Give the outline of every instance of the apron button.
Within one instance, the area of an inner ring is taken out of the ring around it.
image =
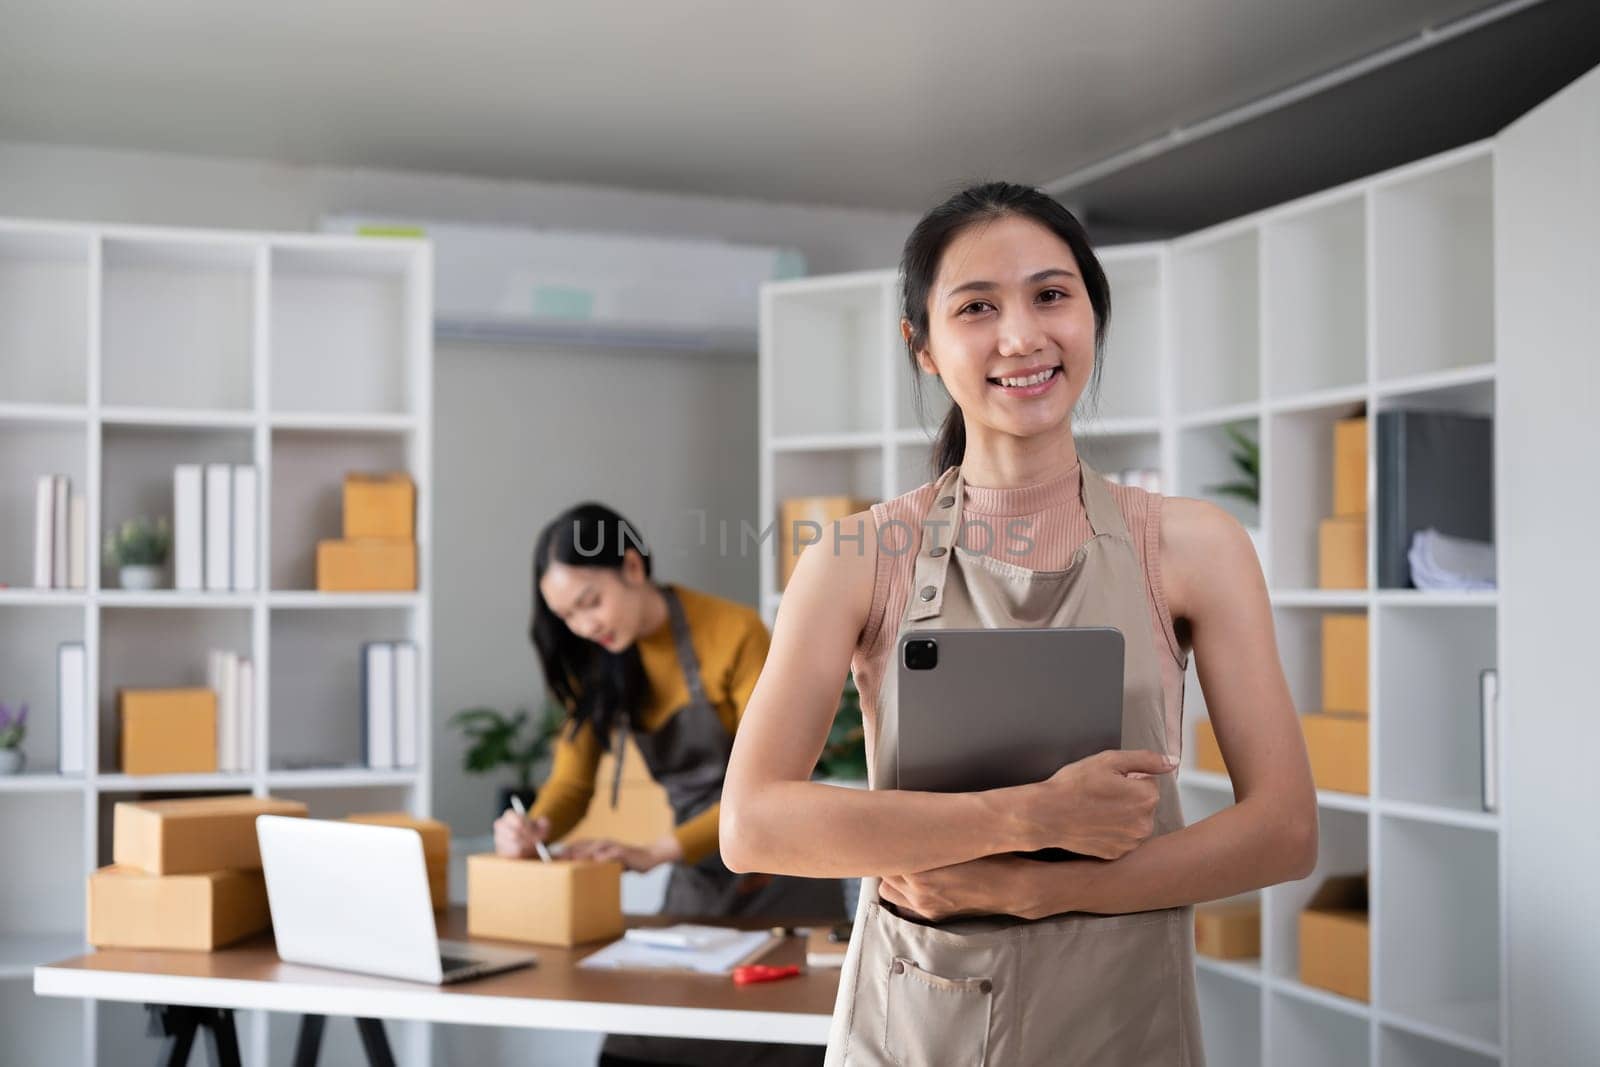
[[[939,558],[946,554],[947,550],[944,546],[938,546],[931,549],[928,555],[933,558]]]
[[[903,961],[897,960],[893,964],[892,970],[895,975],[905,974],[905,965]]]
[[[939,499],[938,504],[938,508],[949,508],[953,506],[955,497],[947,495]]]
[[[925,602],[932,601],[937,594],[936,588],[932,586],[927,586],[922,588],[919,594],[921,600]]]
[[[979,992],[986,995],[992,993],[992,982],[989,980],[984,980],[979,983],[978,988]]]

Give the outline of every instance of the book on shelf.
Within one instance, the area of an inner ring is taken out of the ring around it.
[[[254,713],[254,672],[252,662],[231,651],[213,649],[208,658],[208,685],[217,695],[217,769],[224,773],[248,772],[253,766],[252,736]]]
[[[71,479],[65,475],[40,475],[36,481],[33,587],[40,589],[85,589],[86,583],[86,504],[83,495],[72,491]]]
[[[205,517],[202,467],[194,463],[176,466],[174,473],[174,504],[173,547],[175,588],[181,591],[201,591],[205,586],[204,525]]]
[[[241,659],[238,664],[235,727],[235,744],[237,771],[250,772],[255,764],[254,752],[255,726],[255,673],[252,659]]]
[[[249,465],[237,465],[232,468],[232,588],[237,591],[252,591],[256,589],[258,530],[258,480],[256,467]]]
[[[1497,668],[1488,668],[1481,671],[1479,677],[1480,701],[1482,807],[1485,812],[1497,812],[1499,808],[1498,748],[1499,726],[1499,690]]]
[[[1380,589],[1412,588],[1414,584],[1408,555],[1415,534],[1431,528],[1451,537],[1488,544],[1493,544],[1493,419],[1486,416],[1422,410],[1381,411],[1377,417],[1377,578]]]
[[[83,774],[85,769],[85,730],[87,715],[87,662],[85,646],[81,643],[69,642],[58,645],[57,696],[58,751],[58,769],[61,774]]]
[[[36,479],[34,560],[33,587],[46,590],[53,585],[54,523],[54,502],[53,475],[41,475]]]
[[[231,521],[232,517],[232,470],[229,464],[212,463],[205,466],[204,504],[205,516],[204,532],[205,586],[206,591],[226,591],[231,589],[233,580],[231,555],[232,543]]]
[[[395,766],[402,768],[413,768],[417,765],[418,731],[418,690],[419,680],[417,646],[411,641],[401,641],[394,644]]]
[[[70,483],[65,475],[54,475],[52,479],[53,503],[52,526],[53,539],[52,558],[52,576],[51,587],[59,589],[68,588],[71,549],[70,540]]]
[[[374,769],[392,769],[395,765],[394,644],[386,642],[368,642],[363,647],[363,736],[367,766]]]
[[[68,588],[81,591],[87,587],[87,503],[83,493],[71,493],[69,505],[69,534],[70,556],[68,567]]]

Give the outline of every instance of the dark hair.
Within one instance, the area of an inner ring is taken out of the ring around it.
[[[904,318],[912,325],[907,346],[919,410],[922,400],[923,378],[915,356],[918,349],[927,346],[929,327],[928,296],[936,278],[944,252],[955,237],[972,224],[1013,216],[1026,217],[1046,227],[1068,245],[1075,259],[1095,316],[1095,359],[1088,394],[1097,394],[1103,359],[1103,346],[1111,311],[1109,283],[1080,221],[1055,199],[1035,188],[1007,182],[987,182],[965,188],[927,213],[913,229],[904,246],[900,266]],[[941,424],[932,452],[932,475],[935,479],[947,468],[962,463],[967,435],[961,410],[953,403]]]
[[[530,633],[549,689],[571,715],[571,733],[588,721],[603,751],[608,750],[611,734],[621,715],[633,723],[650,689],[636,645],[616,654],[573,633],[546,603],[539,584],[551,563],[621,570],[627,549],[639,552],[647,578],[651,572],[651,553],[635,526],[612,509],[595,502],[585,502],[568,509],[541,530],[533,552],[533,607]]]

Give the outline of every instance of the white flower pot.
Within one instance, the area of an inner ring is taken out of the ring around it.
[[[0,749],[0,776],[21,774],[26,763],[25,753],[19,748]]]
[[[161,587],[163,572],[162,567],[151,565],[123,565],[119,571],[120,586],[126,590],[147,591]]]

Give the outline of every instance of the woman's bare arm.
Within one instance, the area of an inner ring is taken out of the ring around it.
[[[1176,498],[1164,502],[1160,549],[1168,603],[1174,615],[1188,620],[1201,683],[1235,791],[1236,804],[1181,830],[1156,837],[1114,861],[1047,864],[1002,859],[886,882],[884,896],[935,919],[941,911],[982,910],[1002,896],[1015,904],[1001,910],[1031,917],[1074,911],[1122,913],[1207,901],[1308,875],[1318,854],[1316,803],[1303,737],[1279,660],[1266,587],[1253,546],[1239,524],[1212,504]]]

